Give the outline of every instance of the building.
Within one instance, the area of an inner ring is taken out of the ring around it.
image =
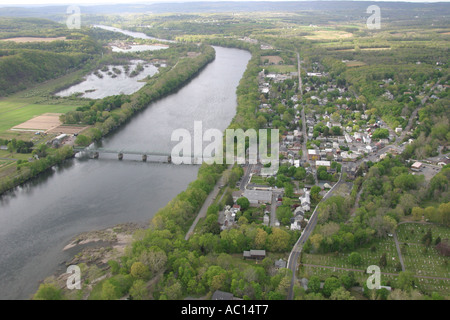
[[[308,149],[308,160],[311,161],[319,160],[320,158],[320,156],[318,152],[316,151],[318,150],[312,149]]]
[[[265,258],[266,254],[265,250],[252,250],[248,251],[244,251],[243,253],[243,257],[244,259],[248,259],[261,260]]]
[[[279,260],[275,261],[275,268],[279,269],[282,268],[286,268],[287,264],[285,260],[284,262],[284,260],[280,258]]]
[[[234,298],[233,294],[231,293],[225,292],[218,290],[216,290],[213,294],[211,300],[233,300]]]
[[[411,166],[411,170],[416,171],[420,171],[423,165],[421,162],[416,162]]]
[[[270,191],[256,190],[245,190],[243,194],[243,196],[247,198],[249,201],[251,205],[265,204],[266,203],[271,204],[272,200],[272,192]]]
[[[315,164],[316,168],[321,167],[319,166],[323,166],[327,168],[327,170],[330,170],[331,168],[331,162],[329,161],[316,161]]]
[[[304,193],[299,199],[301,203],[301,207],[303,211],[310,211],[310,203],[311,205],[310,198],[310,190],[309,192],[307,188],[304,188]]]

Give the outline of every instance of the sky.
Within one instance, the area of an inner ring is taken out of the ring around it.
[[[231,1],[229,0],[178,0],[156,1],[134,0],[0,0],[0,6],[9,5],[25,5],[29,4],[34,5],[44,5],[51,4],[49,5],[61,4],[59,5],[72,4],[82,5],[105,4],[110,5],[120,3],[146,3],[148,4],[158,2],[183,2],[206,1]],[[450,0],[397,0],[397,2],[450,2]],[[246,1],[299,1],[297,0],[243,0]],[[367,1],[374,2],[373,0],[356,0],[359,1]],[[377,1],[394,1],[392,0],[374,0]]]

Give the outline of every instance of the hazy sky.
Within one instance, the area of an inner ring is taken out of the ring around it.
[[[31,4],[33,5],[58,4],[62,5],[67,4],[77,4],[81,5],[94,4],[108,4],[108,5],[120,3],[144,3],[167,2],[182,2],[205,1],[231,1],[229,0],[177,0],[155,1],[131,0],[0,0],[0,5],[10,5]],[[450,2],[450,0],[396,0],[399,2]],[[299,1],[297,0],[244,0],[247,1]],[[374,0],[377,1],[393,1],[391,0]],[[361,1],[369,1],[374,2],[373,0],[358,0]]]

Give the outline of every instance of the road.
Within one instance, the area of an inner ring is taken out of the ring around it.
[[[329,199],[334,191],[342,182],[342,176],[346,170],[346,166],[342,166],[342,172],[339,180],[327,193],[316,207],[307,225],[296,243],[293,248],[289,256],[287,268],[291,270],[293,274],[289,291],[288,296],[288,300],[293,300],[293,288],[295,283],[297,266],[298,259],[301,253],[302,247],[312,233],[317,223],[318,216],[317,209],[322,201]]]
[[[300,56],[298,52],[296,52],[297,56],[298,64],[298,72],[299,84],[298,89],[300,93],[301,99],[302,97],[302,91],[303,93],[302,87],[301,70],[301,65]]]
[[[224,184],[223,181],[223,174],[214,187],[214,188],[209,194],[205,200],[198,214],[187,233],[185,237],[186,242],[193,234],[195,228],[198,222],[201,218],[206,217],[207,210],[209,207],[213,202],[217,196],[220,190],[220,186]],[[232,167],[230,166],[229,166],[228,170]]]
[[[253,164],[246,164],[244,168],[244,175],[242,178],[240,185],[240,190],[244,191],[246,188],[246,187],[250,181],[250,175],[253,169]]]

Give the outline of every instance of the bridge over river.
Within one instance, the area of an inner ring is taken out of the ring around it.
[[[75,153],[80,153],[82,156],[85,155],[93,159],[98,159],[102,154],[107,155],[117,155],[117,159],[120,160],[128,159],[133,160],[140,160],[144,162],[172,163],[172,154],[166,151],[147,151],[125,150],[121,150],[105,148],[95,148],[89,147],[85,148],[75,147],[74,149]],[[182,164],[200,164],[204,161],[208,161],[212,158],[195,155],[185,156],[180,154],[179,158],[184,160]],[[175,164],[179,164],[180,161],[175,161]]]

